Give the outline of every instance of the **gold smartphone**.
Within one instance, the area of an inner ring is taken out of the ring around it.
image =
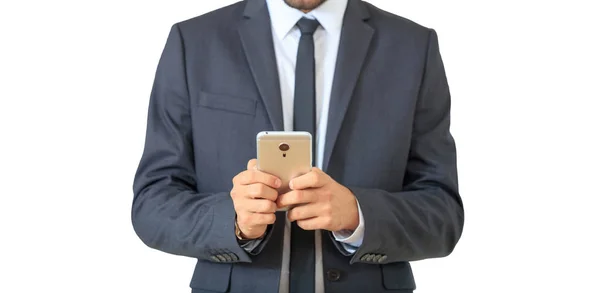
[[[280,195],[290,191],[289,186],[289,181],[294,178],[312,171],[312,137],[310,133],[297,131],[288,132],[284,131],[264,131],[257,134],[257,168],[259,171],[271,174],[281,179],[282,184],[278,191]]]

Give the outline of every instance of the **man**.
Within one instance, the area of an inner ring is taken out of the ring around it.
[[[446,256],[453,250],[461,235],[463,224],[463,207],[458,191],[454,140],[449,132],[450,116],[450,96],[435,32],[358,0],[247,0],[174,25],[171,31],[158,67],[150,101],[145,149],[135,178],[132,220],[136,232],[147,246],[169,253],[198,258],[191,284],[192,292],[280,293],[323,292],[413,292],[415,285],[409,261]],[[315,139],[315,169],[290,182],[291,192],[280,195],[274,190],[282,183],[275,177],[255,169],[256,134],[263,130],[310,131]],[[277,208],[295,206],[286,213],[276,212]]]

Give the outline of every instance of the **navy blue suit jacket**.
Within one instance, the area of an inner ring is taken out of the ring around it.
[[[174,25],[170,33],[158,66],[150,99],[145,147],[135,178],[132,218],[135,231],[146,245],[165,252],[199,259],[190,284],[194,292],[277,293],[282,253],[283,218],[279,218],[259,248],[250,254],[240,247],[234,234],[235,213],[229,193],[234,176],[245,169],[247,161],[256,155],[255,135],[262,130],[283,130],[280,92],[268,11],[264,0],[247,0]],[[446,256],[453,250],[461,235],[463,224],[463,207],[458,191],[455,145],[450,132],[450,95],[435,31],[357,0],[350,0],[345,14],[332,92],[323,168],[331,177],[351,190],[361,205],[365,223],[364,242],[354,255],[349,255],[327,232],[323,232],[323,270],[336,269],[340,278],[325,278],[326,292],[411,292],[415,285],[409,261]]]

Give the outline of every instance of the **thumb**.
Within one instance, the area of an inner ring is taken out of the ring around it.
[[[256,159],[252,159],[248,161],[247,166],[247,170],[251,170],[256,168],[257,161]]]

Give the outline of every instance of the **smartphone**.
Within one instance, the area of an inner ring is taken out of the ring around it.
[[[264,131],[257,134],[257,170],[274,175],[281,179],[282,184],[278,191],[280,195],[290,191],[289,186],[289,181],[294,178],[312,171],[312,135],[308,132],[294,131],[290,132],[282,131]]]

